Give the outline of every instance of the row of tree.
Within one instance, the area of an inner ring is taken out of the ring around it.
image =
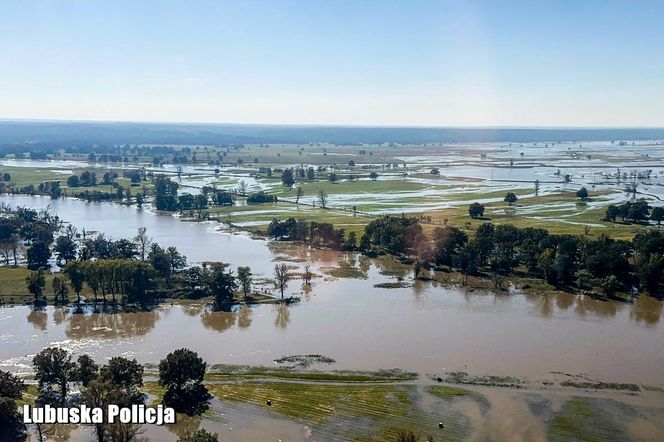
[[[326,247],[337,250],[346,250],[351,251],[357,249],[357,238],[355,232],[350,232],[346,235],[345,229],[335,229],[333,224],[329,223],[322,223],[300,219],[290,218],[283,221],[274,218],[267,227],[267,235],[272,238],[278,240],[286,240],[301,241],[316,247]]]
[[[113,357],[100,367],[89,355],[80,355],[75,361],[72,354],[59,347],[50,347],[44,349],[33,358],[33,368],[39,392],[35,401],[36,406],[70,407],[84,405],[105,410],[112,404],[124,407],[146,404],[147,396],[143,391],[144,367],[135,360],[122,357]],[[187,349],[177,349],[159,362],[158,383],[165,390],[160,403],[178,412],[193,415],[200,415],[208,409],[211,396],[203,383],[208,364],[196,353]],[[0,441],[21,441],[27,438],[27,429],[18,410],[18,401],[22,401],[27,387],[22,379],[8,372],[0,371]],[[107,423],[94,423],[94,433],[98,442],[127,442],[138,440],[141,430],[137,424]],[[55,425],[35,424],[38,440],[44,440],[53,434]],[[197,436],[208,436],[206,441],[217,440],[216,435],[204,432]],[[183,441],[196,440],[193,435],[182,439]]]
[[[434,229],[432,240],[428,238],[415,218],[400,216],[386,216],[369,222],[360,241],[360,250],[369,254],[387,253],[415,258],[418,269],[444,265],[456,268],[466,275],[492,274],[499,286],[500,276],[513,274],[516,269],[529,275],[541,278],[556,286],[586,290],[600,289],[607,295],[612,295],[619,290],[626,292],[647,291],[656,296],[661,296],[664,279],[664,233],[658,230],[645,230],[639,233],[630,241],[614,239],[602,233],[596,239],[586,235],[551,234],[547,230],[538,228],[518,228],[509,224],[480,224],[472,238],[458,228],[451,226]]]

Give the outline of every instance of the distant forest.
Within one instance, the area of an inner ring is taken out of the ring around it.
[[[281,143],[290,144],[325,143],[348,145],[394,143],[399,144],[496,142],[501,143],[587,141],[654,140],[664,139],[664,128],[449,128],[308,126],[211,124],[120,123],[98,122],[7,121],[0,121],[0,145],[31,143],[49,144],[53,147],[60,147],[64,144],[72,145],[111,144],[242,144]]]

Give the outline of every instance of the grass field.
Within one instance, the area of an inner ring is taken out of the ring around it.
[[[241,197],[235,207],[213,207],[208,210],[213,217],[247,230],[263,230],[272,219],[292,217],[330,223],[359,234],[371,219],[384,213],[422,215],[432,223],[425,224],[426,231],[437,225],[452,224],[471,231],[481,222],[511,223],[521,227],[534,226],[548,229],[555,233],[585,234],[588,227],[591,235],[607,233],[620,238],[630,238],[643,226],[606,222],[602,220],[607,205],[625,199],[622,185],[590,189],[591,201],[585,204],[578,201],[574,193],[591,176],[584,172],[570,171],[579,182],[563,186],[560,175],[543,175],[541,195],[535,198],[533,182],[519,178],[548,163],[560,162],[571,167],[584,167],[585,152],[561,146],[554,153],[531,146],[516,145],[512,146],[478,145],[395,146],[381,145],[339,146],[328,144],[311,143],[304,145],[247,145],[242,149],[208,146],[191,146],[196,153],[197,163],[186,165],[181,178],[181,192],[197,193],[202,185],[215,183],[219,188],[236,189],[241,181],[247,181],[251,192],[262,188],[282,199],[276,204],[243,205]],[[66,182],[69,172],[78,173],[89,166],[81,160],[80,167],[59,167],[56,160],[53,168],[0,166],[0,170],[9,172],[16,185],[37,184],[43,180],[60,179],[64,195],[70,195],[87,190],[113,191],[112,186],[68,189]],[[277,168],[311,166],[328,166],[328,171],[318,172],[314,181],[296,179],[293,189],[283,187]],[[495,167],[497,171],[511,170],[507,164],[512,157],[518,166],[512,176],[518,181],[482,179],[474,175]],[[643,156],[619,151],[610,155],[599,149],[593,157],[608,162],[624,161],[626,171],[631,161],[641,161]],[[467,206],[476,200],[486,205],[485,220],[472,220],[467,213]],[[107,170],[115,170],[121,176],[122,168],[116,165],[93,164],[99,181]],[[513,209],[502,201],[506,191],[513,191],[520,199]],[[318,193],[321,189],[328,194],[328,211],[319,208]],[[161,169],[147,166],[156,173],[168,173],[176,180],[173,165]],[[272,178],[258,172],[259,167],[272,167],[274,171]],[[299,205],[294,204],[297,186],[304,192]],[[340,180],[334,183],[328,180],[331,166]],[[117,178],[117,182],[127,189],[131,186],[128,178]],[[373,182],[367,176],[374,169],[380,177]],[[440,167],[441,174],[436,176],[429,173],[432,167]],[[214,174],[217,159],[223,163],[219,174]],[[349,173],[361,178],[351,181],[347,178]],[[152,183],[143,183],[149,193],[152,189]],[[130,191],[135,195],[140,189],[134,185]],[[605,173],[612,172],[613,166],[607,164]],[[146,164],[150,158],[139,158]],[[655,183],[650,183],[651,189],[656,189]]]

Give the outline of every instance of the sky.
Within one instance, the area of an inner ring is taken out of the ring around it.
[[[664,127],[664,1],[592,1],[352,0],[274,0],[202,1],[0,0],[0,118],[85,120],[394,126]]]

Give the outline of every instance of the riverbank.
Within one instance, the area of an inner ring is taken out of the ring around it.
[[[494,438],[505,440],[593,440],[597,439],[650,440],[664,435],[664,390],[656,387],[637,386],[627,389],[617,386],[578,387],[565,382],[566,374],[556,374],[557,379],[532,381],[504,376],[463,376],[457,373],[424,376],[397,370],[386,370],[373,372],[282,369],[267,367],[229,366],[212,365],[203,381],[213,396],[210,409],[200,418],[178,415],[176,424],[163,427],[144,426],[146,434],[166,441],[200,426],[219,433],[225,441],[243,440],[249,430],[262,431],[254,422],[265,420],[282,424],[272,426],[272,432],[289,440],[316,440],[395,441],[398,434],[412,433],[423,440],[450,440]],[[154,381],[158,373],[147,365],[143,389],[152,404],[160,403],[164,390]],[[32,385],[24,397],[24,403],[32,403],[37,392]],[[72,428],[73,435],[85,430]]]

